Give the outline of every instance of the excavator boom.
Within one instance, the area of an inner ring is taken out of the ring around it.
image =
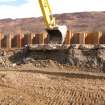
[[[39,0],[39,4],[43,15],[45,24],[47,29],[53,29],[54,26],[55,28],[55,19],[52,15],[51,7],[50,6],[48,2],[48,0]]]
[[[46,28],[45,28],[48,34],[49,43],[52,44],[63,44],[64,41],[66,36],[67,31],[67,27],[65,25],[61,26],[56,24],[55,19],[52,14],[51,8],[49,4],[48,0],[39,0],[39,4],[43,15],[44,21]]]

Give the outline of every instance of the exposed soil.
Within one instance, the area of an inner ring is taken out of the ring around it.
[[[22,56],[24,51],[9,52],[7,53],[1,51],[0,60],[0,105],[105,105],[105,84],[104,63],[104,53],[105,49],[99,49],[83,50],[71,48],[69,51],[46,51],[42,52],[42,51],[26,53],[25,52],[26,56]]]
[[[27,49],[26,51],[26,49],[22,51],[17,51],[13,54],[8,54],[6,55],[10,55],[6,61],[10,62],[12,64],[16,64],[15,68],[16,67],[20,69],[21,67],[21,69],[25,67],[27,69],[52,69],[52,68],[56,70],[57,69],[59,69],[61,71],[71,71],[71,68],[74,68],[75,72],[76,70],[79,71],[91,72],[100,73],[104,73],[105,71],[105,48],[98,47],[94,46],[96,47],[86,48],[80,48],[80,49],[73,47],[68,48],[70,49],[65,50],[41,51],[31,51]]]
[[[1,71],[0,74],[0,104],[3,105],[104,105],[105,103],[105,79],[103,78],[98,78],[98,76],[95,78],[90,78],[90,76],[87,78],[81,78],[81,75],[78,75],[75,77],[70,76],[73,75],[72,73],[67,76],[68,75],[64,73],[61,75],[57,75],[52,73],[52,74],[44,72],[41,73],[29,71],[21,71],[23,72],[15,71]]]
[[[85,49],[77,49],[73,47],[68,50],[62,51],[39,51],[29,52],[22,50],[24,51],[17,51],[10,52],[0,51],[0,105],[105,105],[105,53],[105,49],[103,48]],[[91,32],[100,31],[105,32],[105,23],[102,21],[105,21],[105,12],[82,12],[84,13],[63,14],[59,15],[55,15],[58,24],[63,24],[67,25],[70,30],[78,32],[78,31],[82,32],[87,31]],[[7,34],[11,32],[17,33],[16,34],[21,32],[21,31],[26,33],[31,32],[39,33],[44,31],[44,25],[42,17],[38,18],[20,19],[11,20],[13,19],[6,19],[0,20],[0,31],[6,34]]]

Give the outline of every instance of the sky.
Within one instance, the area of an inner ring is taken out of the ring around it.
[[[14,18],[12,19],[19,18],[36,17],[42,16],[42,15],[38,2],[38,0],[0,0],[0,19],[7,18]],[[50,6],[51,4],[53,14],[62,13],[69,13],[78,12],[95,11],[105,11],[105,0],[49,0]]]

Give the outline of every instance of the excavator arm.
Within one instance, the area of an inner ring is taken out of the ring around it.
[[[55,21],[55,19],[52,14],[51,8],[49,4],[48,0],[39,0],[39,4],[43,15],[44,21],[46,28],[47,34],[48,32],[49,43],[54,44],[63,44],[64,41],[66,36],[67,28],[65,25],[61,26],[57,25]]]
[[[48,0],[39,0],[39,4],[43,15],[45,24],[46,24],[46,28],[48,29],[52,29],[56,26],[55,21],[55,19],[52,15],[51,7],[50,6],[48,2]]]

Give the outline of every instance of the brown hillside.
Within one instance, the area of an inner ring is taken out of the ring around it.
[[[67,28],[70,29],[74,31],[104,31],[105,29],[105,12],[82,12],[80,13],[68,13],[57,15],[59,14],[55,15],[58,25],[59,24],[65,24],[69,27]],[[21,31],[26,32],[33,32],[38,33],[44,31],[44,27],[45,27],[44,25],[43,18],[41,17],[37,18],[31,18],[15,19],[1,19],[0,22],[0,31],[3,32],[16,32],[16,33]]]

